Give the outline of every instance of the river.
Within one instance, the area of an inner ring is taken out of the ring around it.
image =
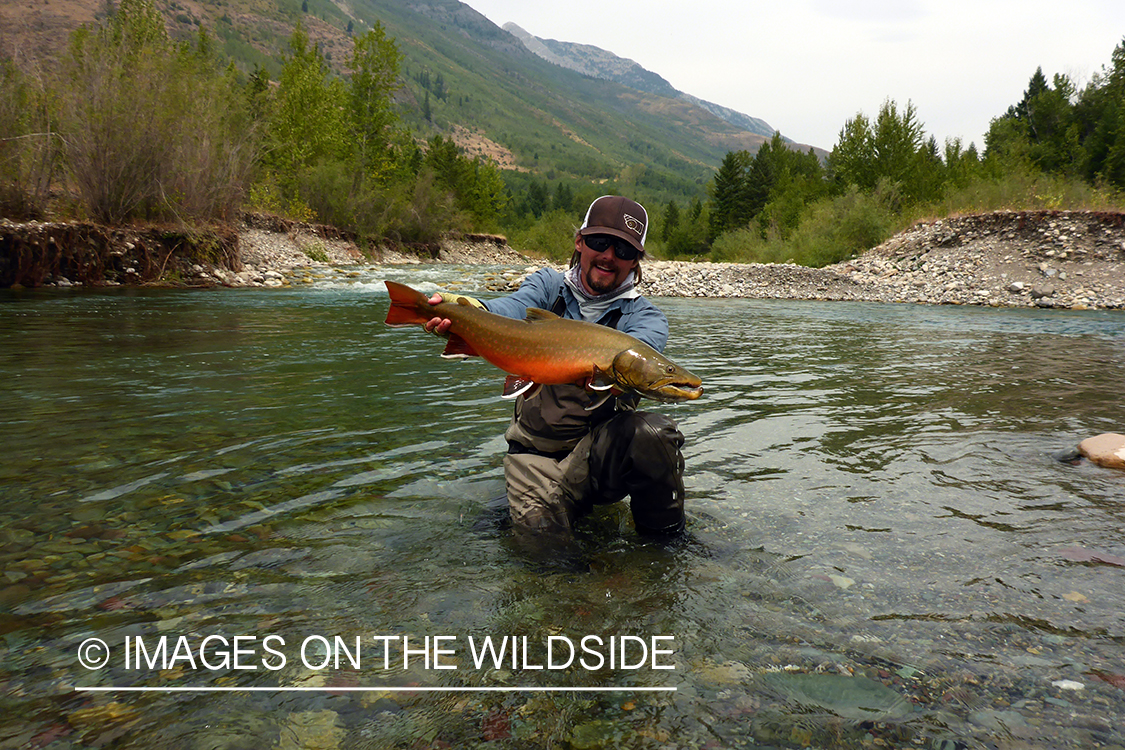
[[[430,290],[440,284],[480,290],[488,268],[424,266],[371,268],[284,290],[49,290],[0,293],[0,375],[6,393],[0,423],[0,643],[3,647],[0,748],[771,747],[1082,748],[1125,744],[1125,472],[1052,458],[1092,434],[1125,430],[1125,314],[1110,312],[704,299],[657,299],[671,321],[668,356],[704,378],[704,398],[679,405],[645,404],[678,420],[685,437],[688,536],[674,545],[638,539],[622,506],[605,507],[580,525],[578,558],[536,560],[518,548],[487,505],[503,492],[501,434],[510,414],[499,372],[486,363],[441,360],[439,342],[417,330],[386,328],[385,277]]]

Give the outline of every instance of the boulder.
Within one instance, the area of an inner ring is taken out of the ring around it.
[[[1110,468],[1125,469],[1125,435],[1114,433],[1106,433],[1097,436],[1085,439],[1078,445],[1078,451],[1096,464]]]

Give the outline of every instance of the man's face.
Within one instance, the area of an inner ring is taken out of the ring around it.
[[[627,261],[617,258],[612,243],[602,251],[598,252],[588,246],[584,238],[580,236],[575,239],[575,248],[579,253],[580,278],[588,291],[594,294],[603,294],[613,291],[625,281],[629,274],[639,263],[639,256]],[[624,240],[609,238],[615,243],[619,243],[623,246],[629,246]],[[599,237],[604,235],[593,235]]]

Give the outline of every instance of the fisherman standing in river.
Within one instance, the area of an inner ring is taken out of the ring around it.
[[[592,511],[594,505],[619,501],[629,495],[632,516],[638,533],[653,536],[677,536],[685,527],[682,444],[684,439],[673,420],[660,414],[635,411],[639,397],[614,390],[608,400],[605,393],[578,384],[544,385],[532,398],[517,397],[513,419],[505,433],[509,448],[504,463],[508,502],[514,529],[522,541],[552,543],[571,540],[573,522]],[[663,351],[670,331],[665,315],[638,292],[649,215],[640,204],[622,196],[604,196],[593,201],[574,239],[575,248],[567,274],[546,267],[529,276],[513,295],[484,302],[466,297],[465,302],[509,318],[524,318],[528,307],[548,310],[564,318],[583,320],[615,328]],[[450,320],[436,317],[424,325],[427,331],[443,334],[449,331]],[[458,301],[463,295],[434,294],[430,304]]]

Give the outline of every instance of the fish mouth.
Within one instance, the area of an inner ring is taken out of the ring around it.
[[[683,383],[666,383],[655,386],[645,392],[647,396],[665,402],[674,402],[695,400],[701,397],[703,393],[703,388],[701,384]]]

